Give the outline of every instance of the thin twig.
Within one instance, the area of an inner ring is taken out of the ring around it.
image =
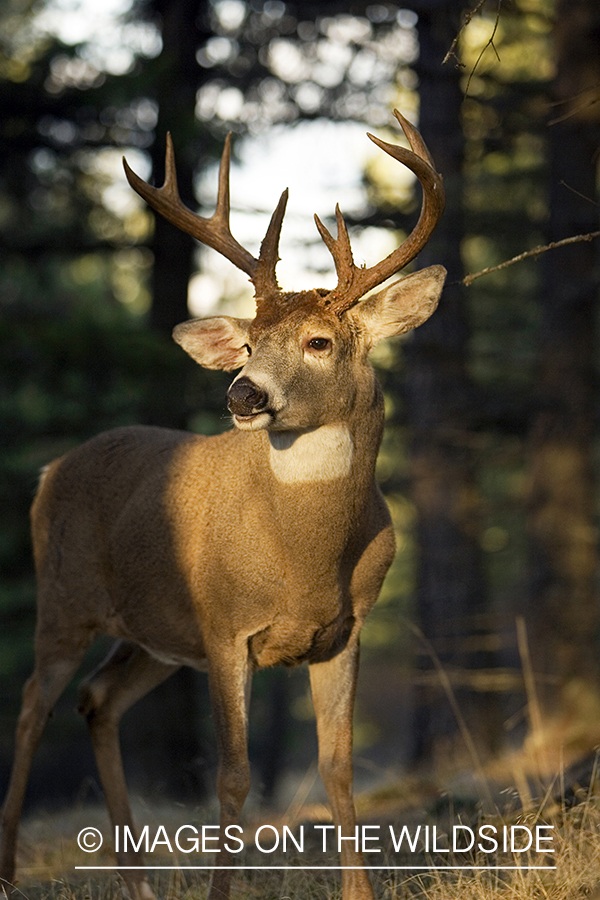
[[[500,61],[499,55],[494,43],[494,38],[498,28],[500,19],[500,13],[503,0],[498,0],[497,13],[492,33],[488,41],[481,51],[477,59],[469,76],[465,90],[465,98],[468,97],[470,85],[480,62],[488,48],[491,46],[495,53],[498,61]]]
[[[570,94],[568,97],[548,102],[550,107],[556,107],[563,106],[594,90],[600,89],[600,80],[584,88],[573,94]]]
[[[469,753],[474,770],[474,775],[480,786],[484,798],[493,810],[494,802],[488,782],[474,742],[455,695],[451,682],[433,645],[426,637],[418,626],[409,620],[405,620],[408,627],[417,638],[422,642],[432,661],[439,677],[441,685],[447,697],[457,722],[461,734]]]
[[[318,767],[314,760],[308,768],[303,777],[284,815],[284,821],[292,825],[297,824],[298,815],[303,807],[309,794],[315,783],[318,773]]]
[[[600,231],[596,231],[590,233],[573,236],[557,241],[535,247],[497,265],[485,268],[477,272],[468,274],[459,283],[470,286],[474,280],[491,273],[508,267],[527,258],[535,257],[547,251],[559,248],[566,245],[584,241],[588,242],[600,236]]]
[[[540,780],[548,771],[548,764],[546,756],[544,742],[543,721],[530,654],[526,624],[523,616],[516,616],[516,624],[517,644],[522,666],[526,692],[529,718],[538,773]]]
[[[559,184],[580,198],[593,205],[598,207],[598,203],[590,197],[578,191],[562,179],[559,182]]]
[[[581,103],[552,119],[548,123],[548,127],[557,124],[583,113],[592,106],[600,102],[600,96],[598,95],[599,83],[597,83],[588,87],[576,94],[563,100],[558,101],[549,105],[554,106],[564,105],[568,103],[572,103],[579,98],[593,91],[596,94],[586,101]]]
[[[455,50],[461,35],[472,19],[484,4],[487,0],[479,0],[474,9],[465,13],[464,21],[461,27],[453,41],[442,62],[442,65],[446,64],[451,58],[454,58],[460,67],[465,66],[459,60]]]

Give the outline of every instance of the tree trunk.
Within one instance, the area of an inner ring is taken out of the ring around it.
[[[164,160],[166,133],[171,132],[175,144],[180,196],[186,205],[194,207],[193,191],[194,167],[195,99],[202,71],[196,61],[196,51],[202,40],[199,22],[198,4],[180,0],[159,0],[156,6],[162,19],[163,48],[155,69],[156,77],[152,93],[157,101],[159,116],[155,142],[152,149],[153,170],[156,178],[164,173]],[[150,320],[152,327],[170,333],[174,326],[188,317],[187,306],[188,285],[192,269],[194,240],[157,214],[154,238],[153,300]]]
[[[416,621],[445,668],[478,668],[490,661],[466,651],[465,638],[479,630],[485,610],[485,593],[479,537],[479,504],[468,437],[471,390],[465,364],[468,338],[463,291],[457,283],[462,275],[460,248],[463,231],[462,188],[463,143],[460,113],[462,99],[459,71],[451,64],[442,67],[442,60],[460,26],[456,4],[445,4],[419,14],[420,130],[443,177],[447,194],[447,207],[441,222],[417,262],[419,268],[442,262],[449,272],[439,308],[430,320],[412,334],[405,347],[407,415],[412,437],[410,452],[412,495],[417,511],[418,562],[416,608]],[[456,719],[442,688],[417,691],[414,760],[459,748]],[[488,746],[494,741],[495,723],[491,704],[472,692],[456,692],[462,710],[479,742]],[[433,661],[421,646],[421,668],[432,669]]]
[[[184,203],[193,210],[196,206],[193,191],[195,170],[197,163],[195,141],[198,129],[195,117],[195,97],[203,73],[196,61],[196,51],[204,36],[201,30],[201,19],[206,3],[200,5],[182,0],[155,0],[152,8],[159,21],[163,43],[162,52],[152,67],[152,83],[147,89],[159,107],[155,139],[151,149],[154,185],[160,186],[163,181],[167,131],[171,133],[175,150],[179,192]],[[143,414],[145,423],[166,427],[187,428],[187,415],[183,400],[186,394],[185,383],[188,370],[184,364],[171,363],[171,333],[175,325],[189,318],[187,302],[189,282],[193,267],[194,240],[157,213],[151,247],[154,257],[152,276],[152,303],[148,319],[151,329],[163,335],[168,345],[164,357],[166,364],[148,374],[147,400]]]
[[[123,728],[124,755],[132,771],[144,772],[144,788],[180,798],[200,797],[207,786],[202,761],[205,757],[202,720],[208,725],[210,705],[205,677],[187,669],[181,669],[129,714]],[[163,184],[166,134],[171,131],[175,148],[179,191],[184,203],[194,209],[193,185],[196,163],[194,138],[196,134],[195,99],[202,72],[196,61],[196,51],[203,38],[200,25],[207,3],[192,3],[187,0],[155,0],[150,11],[159,17],[163,46],[160,56],[152,67],[153,84],[145,87],[158,105],[158,121],[155,140],[151,149],[154,185]],[[186,381],[191,367],[171,361],[171,332],[175,325],[189,318],[187,302],[195,241],[156,213],[154,234],[151,247],[154,255],[152,282],[152,304],[149,316],[150,327],[165,337],[165,364],[147,372],[147,399],[143,415],[145,423],[172,428],[187,428]],[[134,735],[144,733],[144,718],[149,718],[155,730],[149,755]],[[199,372],[192,377],[202,377]]]
[[[596,578],[598,565],[597,532],[594,524],[595,478],[593,467],[595,360],[596,344],[595,325],[598,288],[598,244],[583,242],[545,254],[541,295],[542,320],[537,389],[537,411],[531,429],[529,445],[530,482],[529,503],[529,530],[531,545],[531,571],[528,631],[534,668],[543,677],[539,686],[544,711],[553,718],[584,719],[599,705],[596,631],[599,624]],[[556,32],[558,70],[555,86],[556,111],[569,114],[564,120],[550,126],[550,202],[549,241],[598,229],[596,163],[600,134],[597,109],[584,109],[583,115],[576,114],[584,88],[597,85],[600,74],[600,13],[594,0],[560,4]]]

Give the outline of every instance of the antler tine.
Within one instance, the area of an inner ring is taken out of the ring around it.
[[[336,204],[336,217],[338,237],[334,238],[315,213],[314,219],[320,234],[323,240],[333,257],[338,277],[338,290],[345,290],[350,287],[355,269],[347,227],[340,209],[339,204]]]
[[[229,228],[230,204],[230,190],[229,181],[231,150],[231,131],[226,136],[219,167],[219,173],[217,203],[215,212],[213,218],[223,221]],[[169,134],[168,139],[171,139]]]
[[[264,239],[261,245],[256,273],[253,279],[257,299],[271,297],[279,293],[280,289],[275,274],[276,265],[279,260],[279,241],[282,224],[288,200],[289,192],[287,187],[283,192],[272,216]]]
[[[401,126],[405,134],[414,153],[427,162],[432,169],[435,170],[435,165],[430,153],[420,133],[417,128],[396,109],[394,109],[393,114]]]
[[[178,190],[174,154],[171,136],[167,134],[165,166],[165,181],[160,189],[148,184],[135,173],[123,158],[126,176],[131,186],[149,205],[177,227],[208,246],[216,250],[253,279],[258,265],[258,260],[253,256],[233,238],[229,225],[229,184],[230,134],[226,139],[221,161],[217,205],[215,213],[208,219],[194,213],[181,202]]]
[[[380,284],[408,264],[426,244],[442,214],[445,204],[445,196],[441,174],[436,172],[432,158],[418,130],[395,109],[394,114],[409,141],[411,150],[387,143],[370,134],[367,135],[374,143],[391,156],[411,169],[420,181],[423,191],[422,207],[418,222],[409,237],[394,251],[383,260],[369,268],[357,267],[353,260],[346,227],[338,207],[336,211],[338,226],[338,237],[335,241],[331,235],[316,217],[317,226],[324,241],[333,256],[338,276],[338,285],[321,302],[339,316],[358,302],[365,293]]]

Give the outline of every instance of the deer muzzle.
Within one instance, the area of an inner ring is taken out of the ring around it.
[[[269,398],[267,392],[260,388],[246,376],[242,376],[234,381],[227,392],[228,408],[233,415],[246,418],[266,412],[268,407]]]

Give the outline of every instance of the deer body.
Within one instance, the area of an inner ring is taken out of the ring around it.
[[[220,845],[209,900],[227,900],[232,859],[224,840],[226,826],[237,823],[249,788],[247,709],[252,672],[265,666],[308,663],[319,744],[319,769],[330,800],[334,821],[348,837],[354,834],[351,750],[359,633],[394,555],[394,539],[390,517],[373,475],[383,427],[383,398],[367,356],[378,340],[413,329],[435,310],[446,273],[440,265],[418,272],[359,302],[362,295],[418,252],[443,208],[443,191],[418,132],[398,115],[416,153],[375,141],[417,172],[424,186],[424,208],[406,254],[397,251],[373,269],[355,268],[340,212],[336,240],[316,221],[338,268],[339,288],[283,294],[274,277],[285,193],[273,217],[257,261],[237,244],[228,230],[227,143],[221,171],[217,212],[211,220],[200,219],[182,207],[177,195],[173,160],[168,155],[165,188],[148,188],[128,170],[130,181],[154,206],[248,272],[256,288],[257,314],[253,321],[221,317],[187,322],[175,328],[174,339],[203,367],[240,370],[227,392],[235,430],[209,438],[152,427],[120,428],[98,436],[45,468],[31,514],[38,589],[35,671],[25,687],[12,775],[3,808],[0,880],[12,882],[19,819],[32,757],[51,709],[99,632],[118,639],[107,659],[81,687],[80,711],[86,717],[113,826],[133,828],[118,740],[119,719],[131,705],[182,665],[207,670],[219,752]],[[373,894],[360,853],[346,840],[341,853],[343,900],[372,900]],[[122,873],[133,897],[148,900],[154,896],[142,871],[124,868]],[[122,867],[143,866],[142,854],[131,849],[117,856]]]
[[[252,667],[320,661],[345,644],[353,619],[363,622],[393,555],[394,545],[388,510],[374,481],[374,448],[365,461],[359,435],[348,474],[309,482],[305,471],[299,483],[289,482],[294,466],[288,472],[282,459],[272,464],[273,447],[268,432],[230,432],[208,439],[165,429],[134,427],[104,433],[50,466],[33,507],[33,525],[40,585],[52,591],[57,583],[67,580],[74,603],[68,610],[71,631],[80,621],[83,642],[91,634],[102,633],[139,643],[160,661],[204,667],[207,657],[204,634],[210,634],[210,646],[246,639]],[[294,453],[293,440],[289,448],[275,450],[277,457]],[[369,572],[361,572],[360,560],[367,554]],[[318,444],[319,428],[308,433]],[[364,483],[357,497],[356,479]],[[284,469],[284,482],[274,473]],[[89,493],[95,481],[101,488]]]

